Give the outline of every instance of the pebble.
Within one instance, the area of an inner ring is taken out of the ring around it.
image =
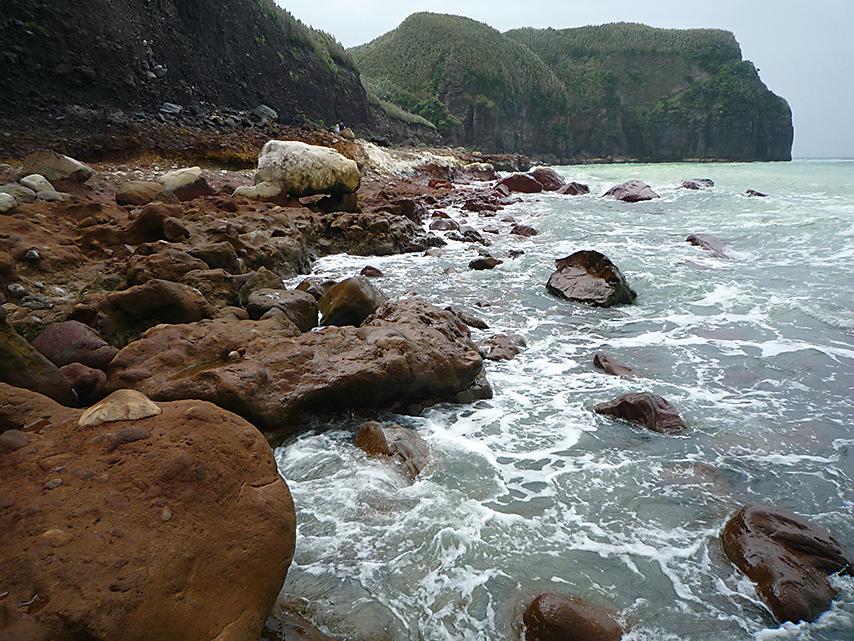
[[[162,509],[161,514],[161,519],[163,522],[167,522],[172,519],[173,514],[171,510],[167,506]]]
[[[44,488],[48,490],[52,490],[57,488],[61,486],[63,482],[61,478],[54,478],[49,480],[44,484]]]

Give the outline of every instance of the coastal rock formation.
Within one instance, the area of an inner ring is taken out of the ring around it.
[[[599,414],[615,417],[645,427],[650,430],[661,433],[678,433],[688,428],[674,407],[662,397],[651,393],[629,393],[621,395],[610,401],[598,404],[594,407],[594,411]]]
[[[346,279],[328,288],[318,302],[318,307],[322,315],[321,320],[322,325],[335,325],[339,326],[352,325],[356,326],[360,325],[386,301],[386,297],[380,289],[371,283],[367,277],[361,275]]]
[[[576,182],[569,182],[557,190],[557,193],[564,195],[572,195],[570,196],[584,195],[590,193],[589,186]]]
[[[487,360],[496,361],[508,361],[512,360],[520,353],[522,348],[526,346],[526,342],[521,336],[515,335],[511,335],[497,334],[486,341],[484,344]]]
[[[617,304],[631,304],[637,296],[620,271],[604,254],[590,250],[582,250],[564,258],[556,260],[556,271],[552,273],[546,286],[550,293],[565,299],[587,303],[596,306],[607,307]]]
[[[545,593],[536,597],[524,613],[523,620],[525,627],[525,641],[619,641],[622,637],[623,631],[615,616],[614,612],[601,606],[595,605],[577,597],[550,593]]]
[[[714,187],[715,184],[713,180],[709,179],[689,179],[681,181],[681,187],[685,189],[694,190],[700,190]]]
[[[24,176],[38,174],[52,183],[60,181],[69,181],[81,183],[85,182],[92,177],[93,171],[90,167],[70,157],[48,150],[36,150],[26,156],[23,161],[20,173]]]
[[[517,173],[500,180],[498,185],[507,187],[511,192],[528,193],[538,193],[543,191],[544,187],[537,179],[530,175],[526,174]]]
[[[557,191],[564,187],[566,184],[562,177],[551,167],[540,166],[533,169],[529,172],[532,177],[543,186],[544,191]]]
[[[58,367],[76,363],[100,370],[106,370],[109,363],[118,351],[115,347],[110,345],[93,329],[84,324],[77,321],[69,320],[48,325],[31,343],[33,347]]]
[[[271,140],[261,149],[255,180],[256,184],[264,183],[278,185],[282,192],[295,196],[307,196],[319,194],[340,195],[356,193],[360,185],[361,175],[356,163],[330,148],[310,145],[297,141],[287,141]]]
[[[779,621],[813,621],[829,608],[837,593],[828,580],[829,575],[839,572],[854,576],[854,557],[826,530],[788,511],[764,505],[752,504],[741,508],[727,521],[721,536],[724,551],[729,559],[756,584],[758,594]]]
[[[469,262],[468,267],[473,270],[480,271],[493,269],[499,265],[504,264],[502,260],[489,256],[483,256]]]
[[[293,291],[261,288],[254,291],[249,295],[246,307],[250,318],[258,320],[272,309],[281,310],[289,320],[303,332],[308,331],[317,326],[318,320],[318,305],[313,295],[309,293],[297,290]]]
[[[413,430],[395,424],[383,425],[377,422],[368,422],[361,426],[356,435],[355,444],[370,456],[388,458],[401,467],[405,474],[414,480],[429,463],[430,457],[430,449],[426,442]]]
[[[359,327],[326,327],[319,331],[301,334],[292,324],[280,318],[259,321],[211,320],[193,324],[156,327],[122,350],[112,361],[109,373],[109,389],[134,388],[156,400],[205,399],[241,415],[267,430],[276,430],[283,437],[300,430],[300,422],[306,415],[327,414],[339,411],[374,408],[399,409],[446,400],[472,387],[483,369],[483,360],[464,323],[451,312],[440,310],[416,297],[383,305]],[[233,351],[239,358],[228,358]]]
[[[99,421],[81,421],[81,411],[63,408],[42,396],[0,383],[0,414],[3,418],[0,453],[0,477],[15,479],[15,492],[5,494],[0,511],[5,550],[1,561],[5,598],[0,603],[0,637],[11,639],[69,639],[142,641],[154,638],[188,641],[203,639],[256,640],[282,586],[294,552],[295,514],[289,490],[278,473],[272,452],[260,433],[243,419],[201,400],[151,404],[158,411],[137,413],[140,418],[125,421],[115,418],[134,414],[123,409],[129,398],[104,399]],[[199,616],[199,604],[205,604],[205,616]],[[234,589],[221,590],[224,581]]]
[[[631,203],[646,201],[659,198],[659,195],[645,182],[638,180],[631,180],[611,188],[604,193],[602,197],[609,197]]]

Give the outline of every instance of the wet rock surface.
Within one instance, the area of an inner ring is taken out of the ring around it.
[[[523,620],[525,627],[525,641],[619,641],[622,637],[623,631],[613,611],[585,601],[577,597],[550,593],[545,593],[536,597],[524,613]]]
[[[645,182],[638,180],[631,180],[611,188],[604,193],[602,197],[608,197],[630,203],[647,201],[659,198],[659,195]]]
[[[718,238],[712,235],[700,233],[701,234],[692,234],[687,237],[686,241],[690,244],[706,250],[721,258],[728,258],[725,249],[724,243]]]
[[[607,307],[618,304],[630,304],[636,299],[637,295],[618,268],[604,255],[596,251],[584,250],[555,261],[556,271],[552,273],[546,286],[549,292],[559,297],[598,306]]]
[[[386,297],[380,289],[371,283],[367,277],[358,276],[347,279],[328,288],[318,302],[318,307],[321,313],[321,324],[326,325],[335,325],[339,326],[350,325],[358,326],[373,313],[386,301]]]
[[[630,377],[634,375],[634,371],[631,367],[609,355],[599,352],[594,355],[593,362],[594,366],[608,374],[623,377]]]
[[[66,409],[37,394],[0,383],[0,408],[17,405],[16,422],[27,422],[34,416],[42,417],[39,430],[18,431],[17,443],[4,432],[0,440],[0,477],[15,479],[16,491],[4,497],[0,513],[6,551],[3,556],[2,634],[11,639],[77,639],[84,629],[86,639],[97,641],[167,638],[179,641],[220,638],[256,640],[282,585],[293,554],[296,517],[288,488],[277,472],[273,455],[260,433],[243,419],[199,400],[163,404],[160,413],[140,419],[87,426],[77,424],[81,411]],[[223,579],[239,589],[221,591]],[[210,609],[204,617],[198,616],[199,603]],[[49,460],[50,475],[42,465]]]
[[[596,413],[624,420],[644,427],[653,431],[666,434],[683,432],[687,427],[675,408],[665,399],[655,394],[645,392],[623,394],[610,401],[598,404],[593,408]]]
[[[372,457],[383,457],[391,459],[395,464],[399,465],[405,474],[414,480],[428,464],[430,459],[430,449],[426,442],[413,430],[396,424],[384,425],[377,422],[368,422],[361,426],[356,434],[355,445]]]
[[[854,557],[825,529],[803,518],[785,510],[761,504],[751,504],[741,508],[727,521],[721,536],[724,551],[729,559],[756,584],[757,593],[779,621],[813,621],[829,608],[838,591],[829,584],[828,576],[837,572],[854,576]]]

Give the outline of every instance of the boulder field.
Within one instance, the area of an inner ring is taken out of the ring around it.
[[[202,400],[155,404],[137,392],[119,391],[84,412],[63,407],[41,395],[0,383],[0,479],[14,479],[14,491],[0,497],[0,524],[5,550],[0,559],[4,595],[0,603],[0,638],[21,641],[53,639],[86,639],[92,641],[167,639],[178,641],[218,640],[255,641],[280,590],[294,552],[295,516],[292,498],[263,436],[245,420]]]

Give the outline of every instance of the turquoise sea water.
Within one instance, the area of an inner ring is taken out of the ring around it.
[[[443,257],[325,258],[315,270],[336,277],[350,275],[369,262],[387,274],[378,284],[391,296],[413,291],[441,305],[452,304],[482,316],[492,328],[476,335],[477,340],[507,331],[524,335],[529,347],[514,362],[487,364],[496,398],[469,406],[438,405],[419,417],[388,417],[418,430],[432,446],[435,462],[413,485],[381,461],[369,460],[352,445],[353,422],[325,425],[276,451],[279,465],[294,494],[299,522],[297,553],[283,592],[312,601],[316,620],[327,632],[350,639],[461,640],[518,638],[521,611],[536,593],[547,590],[579,595],[618,609],[631,640],[725,641],[783,639],[838,641],[854,639],[854,580],[839,580],[840,595],[831,611],[814,624],[779,626],[762,606],[749,583],[722,555],[718,534],[727,517],[744,502],[765,502],[791,509],[829,528],[851,550],[854,544],[854,161],[798,161],[778,164],[636,165],[561,167],[564,177],[590,184],[591,196],[535,195],[503,211],[541,231],[530,240],[509,236],[509,224],[470,216],[468,224],[501,226],[491,251],[503,259],[509,249],[524,249],[524,256],[485,273],[467,270],[472,247],[451,242]],[[554,259],[580,249],[598,249],[619,265],[639,295],[636,305],[602,310],[554,299],[544,289]],[[649,390],[674,403],[692,429],[680,438],[650,433],[592,414],[591,406],[624,392]],[[598,198],[607,187],[630,178],[647,180],[663,198],[629,205]],[[601,349],[636,367],[639,377],[625,381],[594,370],[592,355]],[[722,238],[732,259],[723,260],[684,242],[689,233],[708,232]],[[714,178],[716,188],[699,192],[676,189],[683,178]],[[772,194],[764,200],[741,195],[748,187]]]

